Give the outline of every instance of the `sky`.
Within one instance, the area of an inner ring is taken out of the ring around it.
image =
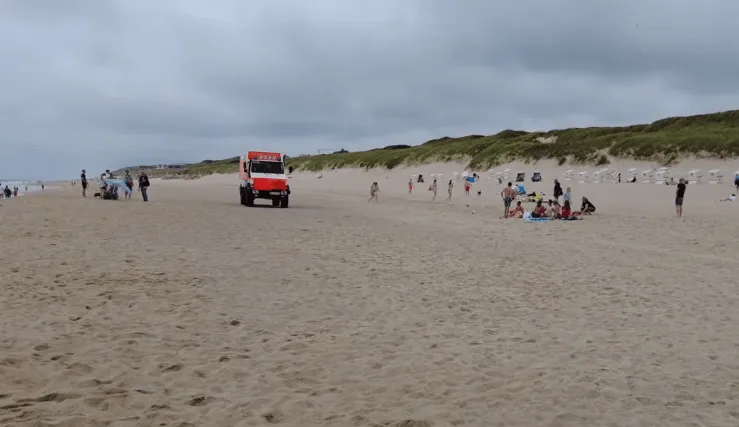
[[[437,137],[495,133],[504,129],[541,130],[579,126],[623,125],[648,122],[670,116],[696,114],[739,108],[739,2],[732,0],[609,0],[309,0],[1,0],[0,5],[0,179],[73,179],[83,168],[92,174],[129,165],[186,162],[232,157],[253,150],[273,150],[295,155],[326,149],[360,150],[395,144],[415,145]]]

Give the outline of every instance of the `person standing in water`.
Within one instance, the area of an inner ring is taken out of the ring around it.
[[[86,198],[86,191],[88,184],[86,176],[86,170],[82,170],[81,174],[80,178],[81,177],[82,195]]]
[[[682,218],[683,208],[683,202],[685,194],[686,186],[683,178],[680,178],[677,187],[675,202],[677,216]]]
[[[448,194],[447,201],[451,201],[453,189],[453,182],[451,179],[448,184]]]
[[[501,194],[504,204],[504,218],[507,218],[509,213],[510,207],[512,202],[515,198],[518,192],[512,187],[512,182],[508,182],[507,187],[502,190]]]
[[[148,176],[146,172],[142,172],[138,179],[139,186],[139,190],[141,191],[143,199],[144,202],[148,202],[148,194],[147,192],[150,185]]]

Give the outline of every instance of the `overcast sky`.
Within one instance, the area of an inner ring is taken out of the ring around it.
[[[252,149],[275,149],[294,155],[324,148],[364,149],[393,144],[417,144],[436,137],[494,133],[506,128],[533,130],[579,126],[633,124],[671,116],[739,108],[739,1],[733,0],[508,0],[1,0],[0,5],[0,178],[73,178],[84,167],[90,174],[127,165],[216,159],[238,155]]]

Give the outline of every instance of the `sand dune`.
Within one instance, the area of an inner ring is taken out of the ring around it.
[[[739,204],[715,202],[732,191],[729,185],[688,187],[684,220],[674,219],[674,187],[642,185],[572,185],[574,199],[588,194],[602,214],[580,222],[537,224],[498,220],[502,213],[497,184],[486,178],[478,185],[484,195],[464,197],[458,185],[453,202],[432,204],[425,187],[406,195],[409,170],[326,172],[320,181],[311,173],[294,176],[291,209],[247,208],[238,205],[236,177],[225,175],[194,181],[155,181],[150,191],[151,203],[83,199],[70,187],[1,203],[0,331],[0,425],[25,426],[457,426],[739,426],[739,330],[734,319],[739,302],[736,229]],[[380,204],[366,203],[370,182],[379,181],[382,190]],[[545,167],[545,183],[526,186],[551,191],[551,178],[562,170]],[[458,165],[431,165],[413,170],[450,174]],[[447,194],[440,184],[439,201]]]

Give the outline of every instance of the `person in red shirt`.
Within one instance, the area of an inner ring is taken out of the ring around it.
[[[561,215],[562,219],[566,219],[572,216],[572,212],[569,200],[565,200],[563,205],[561,209]]]
[[[531,216],[534,218],[541,218],[546,217],[546,207],[542,205],[542,200],[539,200],[537,203],[535,208]]]

